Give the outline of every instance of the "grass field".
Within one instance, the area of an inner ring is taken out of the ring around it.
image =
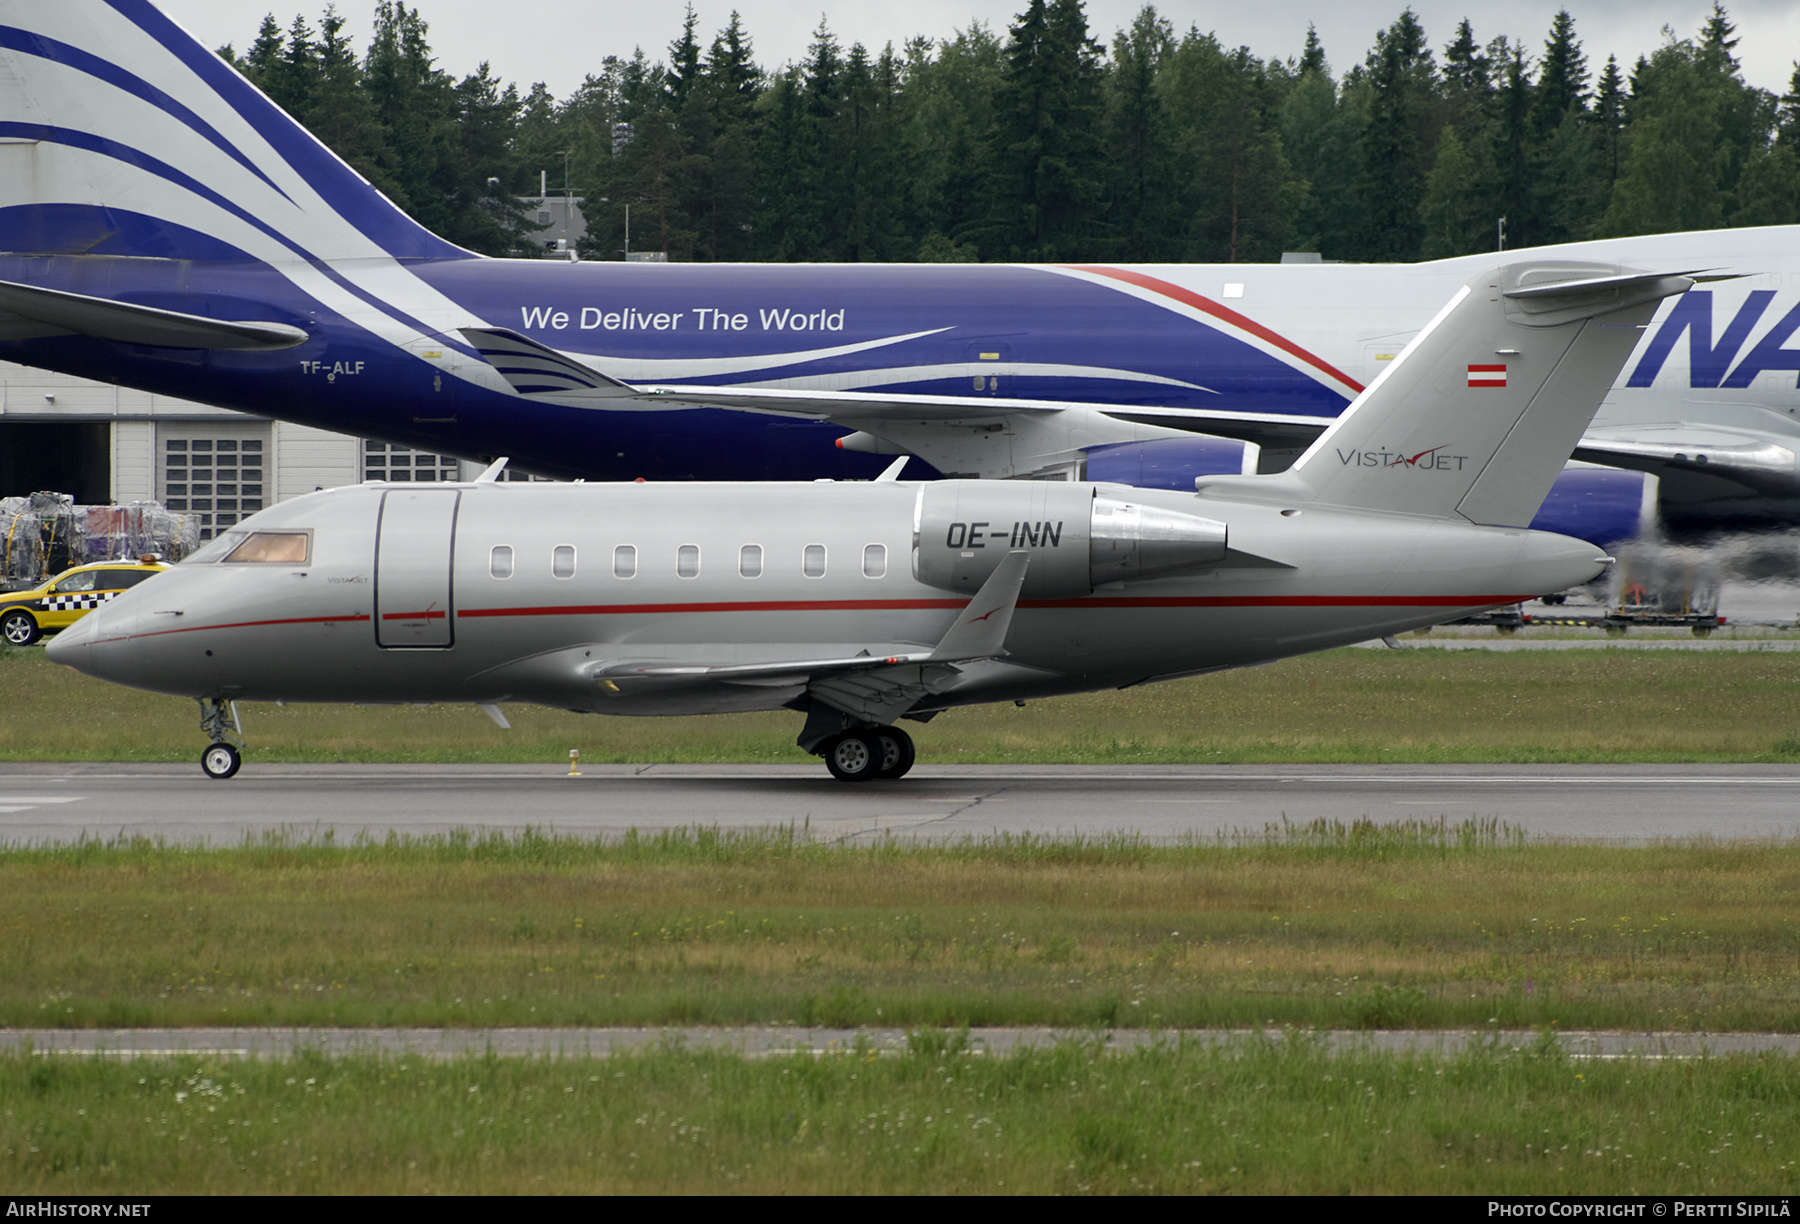
[[[1528,843],[1490,825],[1316,826],[1205,846],[1005,839],[946,845],[823,846],[797,835],[692,833],[604,842],[534,836],[454,837],[350,846],[273,842],[230,849],[87,845],[0,851],[0,1024],[9,1026],[352,1025],[619,1025],[724,1024],[1404,1027],[1794,1030],[1800,1023],[1800,845],[1690,842],[1639,848]]]
[[[609,1060],[302,1058],[263,1063],[191,1059],[88,1060],[0,1056],[0,1181],[10,1194],[351,1193],[1083,1193],[1769,1195],[1791,1193],[1800,1143],[1800,1065],[1785,1056],[1685,1062],[1574,1062],[1543,1049],[1481,1049],[1450,1059],[1324,1053],[1304,1038],[1213,1047],[1189,1043],[1109,1057],[1087,1042],[987,1059],[958,1053],[954,1036],[917,1041],[907,1054],[756,1059],[670,1049]]]
[[[1800,758],[1800,653],[1647,652],[1622,650],[1500,653],[1435,650],[1415,644],[1405,651],[1337,650],[1259,668],[1127,690],[947,712],[928,725],[909,724],[925,762],[1664,762],[1792,761]],[[791,713],[657,719],[586,717],[530,706],[507,706],[514,730],[502,731],[471,706],[401,707],[242,705],[251,761],[564,762],[572,747],[587,761],[806,762],[794,742],[801,719]],[[191,761],[203,745],[194,702],[110,685],[52,665],[35,649],[0,653],[0,760]]]

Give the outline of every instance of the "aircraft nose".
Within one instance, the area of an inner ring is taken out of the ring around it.
[[[51,661],[71,667],[87,673],[91,665],[91,653],[89,649],[98,635],[96,616],[91,615],[76,622],[50,639],[46,646],[46,655]]]

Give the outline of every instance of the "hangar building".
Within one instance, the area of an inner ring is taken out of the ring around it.
[[[199,516],[202,540],[271,503],[321,488],[354,484],[364,480],[439,481],[473,478],[479,465],[378,441],[362,439],[0,361],[0,498],[45,490],[71,494],[79,505],[154,500],[175,511]]]

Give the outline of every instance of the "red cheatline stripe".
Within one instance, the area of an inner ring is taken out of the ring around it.
[[[446,618],[446,612],[442,610],[428,610],[415,612],[385,613],[381,614],[381,619],[385,621],[402,620],[434,620]]]
[[[1530,596],[1510,595],[1450,596],[1400,596],[1362,595],[1342,596],[1093,597],[1061,599],[1021,599],[1020,608],[1216,608],[1239,607],[1476,607],[1517,602]],[[879,601],[774,601],[770,602],[614,605],[470,609],[459,610],[457,618],[544,616],[756,612],[924,610],[961,610],[967,601],[949,599]]]
[[[947,599],[904,600],[787,601],[559,606],[476,609],[462,609],[457,612],[458,619],[488,617],[647,614],[726,612],[841,611],[917,610],[960,609],[966,606],[967,600]]]
[[[371,619],[367,614],[281,619],[181,627],[144,633],[129,634],[128,638],[136,638],[202,631],[286,625],[356,622],[365,622]]]
[[[1228,323],[1257,337],[1296,357],[1359,393],[1364,389],[1363,385],[1293,342],[1243,315],[1181,287],[1134,271],[1095,265],[1068,265],[1074,269],[1134,284],[1174,299]]]
[[[1193,607],[1197,608],[1256,607],[1465,607],[1488,606],[1518,602],[1533,597],[1517,595],[1482,595],[1477,596],[1258,596],[1184,597],[1131,597],[1048,600],[1021,600],[1019,606],[1037,608],[1081,608],[1104,607],[1160,608]]]

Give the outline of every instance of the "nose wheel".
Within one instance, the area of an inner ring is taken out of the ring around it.
[[[201,711],[201,728],[211,742],[201,755],[201,767],[208,777],[221,780],[233,777],[240,769],[242,762],[241,748],[232,739],[242,740],[242,729],[234,704],[225,699],[199,699]]]
[[[237,748],[230,743],[220,742],[211,745],[202,753],[201,760],[202,769],[211,778],[223,780],[234,776],[242,766],[241,754]]]
[[[910,736],[894,726],[846,732],[827,740],[821,751],[832,777],[845,782],[859,782],[877,779],[897,779],[909,771],[915,761],[915,749]]]

